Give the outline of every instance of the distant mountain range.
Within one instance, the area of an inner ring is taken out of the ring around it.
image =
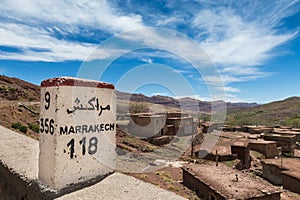
[[[117,91],[117,99],[120,100],[129,100],[132,102],[144,102],[162,105],[181,109],[185,110],[194,111],[198,110],[202,112],[210,112],[212,108],[212,103],[207,101],[203,101],[196,99],[187,97],[178,99],[172,98],[174,97],[164,96],[158,95],[149,97],[142,94],[133,94],[121,92]],[[234,103],[228,102],[224,105],[226,105],[227,109],[240,108],[252,108],[260,105],[256,103]],[[219,101],[214,103],[217,105],[220,105],[225,103],[223,101]]]

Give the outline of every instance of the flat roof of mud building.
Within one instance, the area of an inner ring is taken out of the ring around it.
[[[274,130],[273,133],[275,134],[290,135],[300,135],[300,132],[291,130]]]
[[[284,138],[296,138],[296,136],[295,135],[281,134],[270,133],[266,133],[261,135],[264,137],[269,137]]]
[[[295,171],[290,170],[286,171],[282,172],[282,173],[290,176],[298,179],[299,181],[300,177],[300,172],[299,171]]]
[[[227,199],[247,199],[247,198],[263,196],[267,193],[273,194],[279,192],[275,187],[268,183],[260,179],[258,179],[240,171],[234,170],[230,168],[225,165],[220,163],[217,168],[213,163],[210,164],[189,164],[184,167],[184,169],[191,173],[202,182],[209,186],[212,189],[220,194]],[[236,173],[238,176],[238,181],[236,181]]]
[[[166,119],[171,120],[180,120],[189,119],[193,119],[193,117],[169,117]]]
[[[274,141],[269,141],[261,139],[250,139],[249,142],[251,144],[275,144],[278,142]]]
[[[160,115],[141,115],[137,117],[140,118],[161,118],[166,116]]]
[[[231,146],[242,147],[247,147],[249,143],[249,140],[245,140],[247,139],[243,140],[238,140],[234,142],[233,143]]]
[[[287,170],[295,172],[292,174],[298,174],[299,177],[300,175],[300,167],[299,169],[300,163],[300,159],[298,158],[282,158],[282,167]],[[281,159],[263,159],[261,162],[265,164],[277,166],[277,167],[281,168]]]

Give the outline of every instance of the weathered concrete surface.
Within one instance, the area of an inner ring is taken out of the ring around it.
[[[0,195],[2,199],[21,199],[38,198],[40,194],[39,189],[36,182],[38,170],[38,142],[30,138],[0,126],[0,183],[1,191]],[[28,194],[28,191],[31,191],[31,194]]]
[[[162,189],[149,183],[145,183],[135,178],[118,173],[112,174],[100,182],[72,193],[69,192],[74,189],[59,191],[51,190],[43,185],[37,180],[38,174],[38,147],[39,145],[37,141],[0,126],[0,200],[25,199],[54,199],[59,196],[59,199],[123,199],[141,199],[145,200],[164,199],[176,199],[180,200],[184,198],[173,193]],[[93,182],[85,184],[88,185],[94,184]],[[80,184],[77,188],[85,186]],[[62,193],[69,193],[64,195]]]
[[[116,173],[111,175],[102,181],[94,185],[72,193],[68,194],[57,199],[58,200],[70,200],[79,198],[82,200],[97,199],[106,200],[117,199],[121,199],[128,200],[126,199],[143,200],[169,199],[176,200],[183,200],[186,199],[173,193],[162,189],[158,187],[148,183],[146,183],[135,178],[120,173]]]
[[[28,179],[32,179],[32,180],[37,178],[38,170],[38,159],[39,145],[38,141],[36,141],[28,137],[15,132],[8,129],[0,125],[0,160],[12,170]]]

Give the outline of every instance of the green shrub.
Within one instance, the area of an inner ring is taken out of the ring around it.
[[[21,132],[26,133],[27,133],[27,127],[22,125],[19,129]]]
[[[35,132],[38,133],[39,133],[39,125],[37,124],[31,124],[29,125],[29,129],[30,129]]]
[[[11,127],[20,131],[24,133],[27,133],[27,127],[23,125],[19,122],[15,123],[14,122],[11,126]]]
[[[20,122],[16,122],[18,123],[13,123],[11,126],[12,128],[17,129],[22,125]]]

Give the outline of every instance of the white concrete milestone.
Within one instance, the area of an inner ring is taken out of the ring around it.
[[[39,144],[40,147],[39,162],[39,179],[44,183],[54,189],[61,189],[71,184],[83,182],[96,177],[105,175],[114,171],[116,158],[115,149],[116,145],[115,140],[116,127],[115,120],[115,111],[116,106],[115,102],[114,85],[105,83],[81,79],[64,77],[45,80],[41,83],[41,89],[40,137]]]

